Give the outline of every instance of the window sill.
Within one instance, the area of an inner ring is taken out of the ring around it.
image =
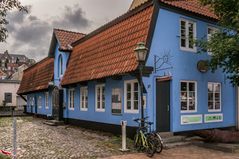
[[[73,111],[74,111],[74,108],[68,108],[68,110]]]
[[[139,110],[135,111],[131,110],[125,110],[124,113],[133,114],[138,114],[139,112]]]
[[[96,109],[96,112],[105,112],[105,109]]]
[[[208,110],[209,113],[215,113],[222,112],[221,109],[219,110]]]
[[[80,108],[80,112],[81,111],[85,112],[89,110],[87,109]]]
[[[195,113],[197,113],[196,109],[195,111],[181,111],[182,114]]]
[[[180,47],[180,50],[183,51],[187,52],[196,53],[197,51],[196,47],[195,49],[192,49]]]

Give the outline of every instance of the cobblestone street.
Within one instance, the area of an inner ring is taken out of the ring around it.
[[[18,118],[17,123],[17,145],[18,149],[17,152],[18,158],[31,159],[44,159],[54,159],[61,158],[59,159],[80,158],[92,158],[105,157],[115,155],[120,155],[120,152],[118,150],[120,147],[120,139],[116,137],[111,136],[107,134],[85,130],[77,127],[69,126],[62,126],[54,127],[43,124],[44,120],[36,118],[28,117],[23,118]],[[2,118],[0,121],[0,149],[11,151],[12,147],[12,137],[11,118]]]
[[[97,132],[95,132],[76,127],[70,126],[62,126],[54,127],[43,124],[43,119],[28,117],[22,118],[17,118],[17,142],[18,150],[17,154],[19,159],[75,159],[82,158],[86,159],[90,158],[119,159],[142,159],[147,158],[145,154],[129,154],[133,152],[128,152],[128,154],[122,154],[119,150],[121,143],[120,138],[112,136],[113,135]],[[211,150],[206,149],[195,146],[188,146],[184,147],[180,147],[168,150],[164,150],[162,154],[153,156],[153,158],[158,159],[205,159],[209,158],[226,159],[239,159],[239,154],[224,153],[222,152]],[[12,149],[12,123],[11,118],[0,118],[0,149],[11,151]],[[132,147],[129,148],[132,150]]]

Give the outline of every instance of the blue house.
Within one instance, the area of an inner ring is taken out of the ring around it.
[[[211,35],[220,29],[217,25],[217,17],[206,7],[201,6],[197,0],[173,1],[157,0],[153,1],[149,0],[143,1],[141,5],[132,7],[128,12],[87,35],[79,37],[74,41],[63,44],[59,41],[59,36],[54,34],[49,53],[49,57],[54,59],[54,72],[53,81],[50,80],[49,91],[58,92],[58,98],[53,97],[57,107],[51,107],[51,109],[63,113],[57,113],[61,118],[73,124],[78,124],[85,127],[115,132],[120,131],[120,124],[121,120],[127,121],[128,128],[133,130],[138,125],[132,120],[140,117],[140,92],[137,78],[139,74],[138,64],[135,55],[134,50],[138,42],[144,42],[148,48],[148,55],[146,65],[155,69],[148,77],[143,77],[144,89],[143,95],[145,103],[144,110],[150,121],[154,122],[154,130],[162,132],[179,132],[206,129],[232,127],[236,126],[236,89],[232,86],[224,73],[219,69],[213,73],[206,68],[205,61],[209,60],[212,53],[208,52],[201,54],[198,53],[199,48],[195,46],[194,39],[199,39],[210,40]],[[32,94],[26,93],[29,100]],[[27,82],[28,79],[23,79],[22,83]],[[48,99],[52,98],[50,94]],[[31,102],[28,102],[28,108]],[[27,70],[23,75],[27,74]],[[19,91],[21,94],[21,86]]]
[[[54,29],[51,42],[49,51],[48,56],[34,65],[30,67],[24,71],[23,77],[18,93],[20,95],[27,95],[27,113],[35,114],[39,116],[57,119],[62,121],[63,115],[63,91],[60,85],[60,81],[66,68],[66,64],[71,50],[68,45],[84,36],[84,34],[58,29]]]

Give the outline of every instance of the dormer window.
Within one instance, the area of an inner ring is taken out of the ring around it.
[[[180,22],[180,49],[185,51],[189,51],[196,52],[196,47],[194,43],[194,41],[196,38],[196,23],[192,21],[183,19],[181,19]]]
[[[63,74],[63,60],[62,55],[60,55],[58,61],[58,68],[59,69],[58,72],[59,70],[58,74],[60,78]]]

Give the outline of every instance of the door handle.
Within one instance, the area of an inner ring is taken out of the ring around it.
[[[170,106],[168,104],[167,106],[167,110],[169,113],[170,109]]]

